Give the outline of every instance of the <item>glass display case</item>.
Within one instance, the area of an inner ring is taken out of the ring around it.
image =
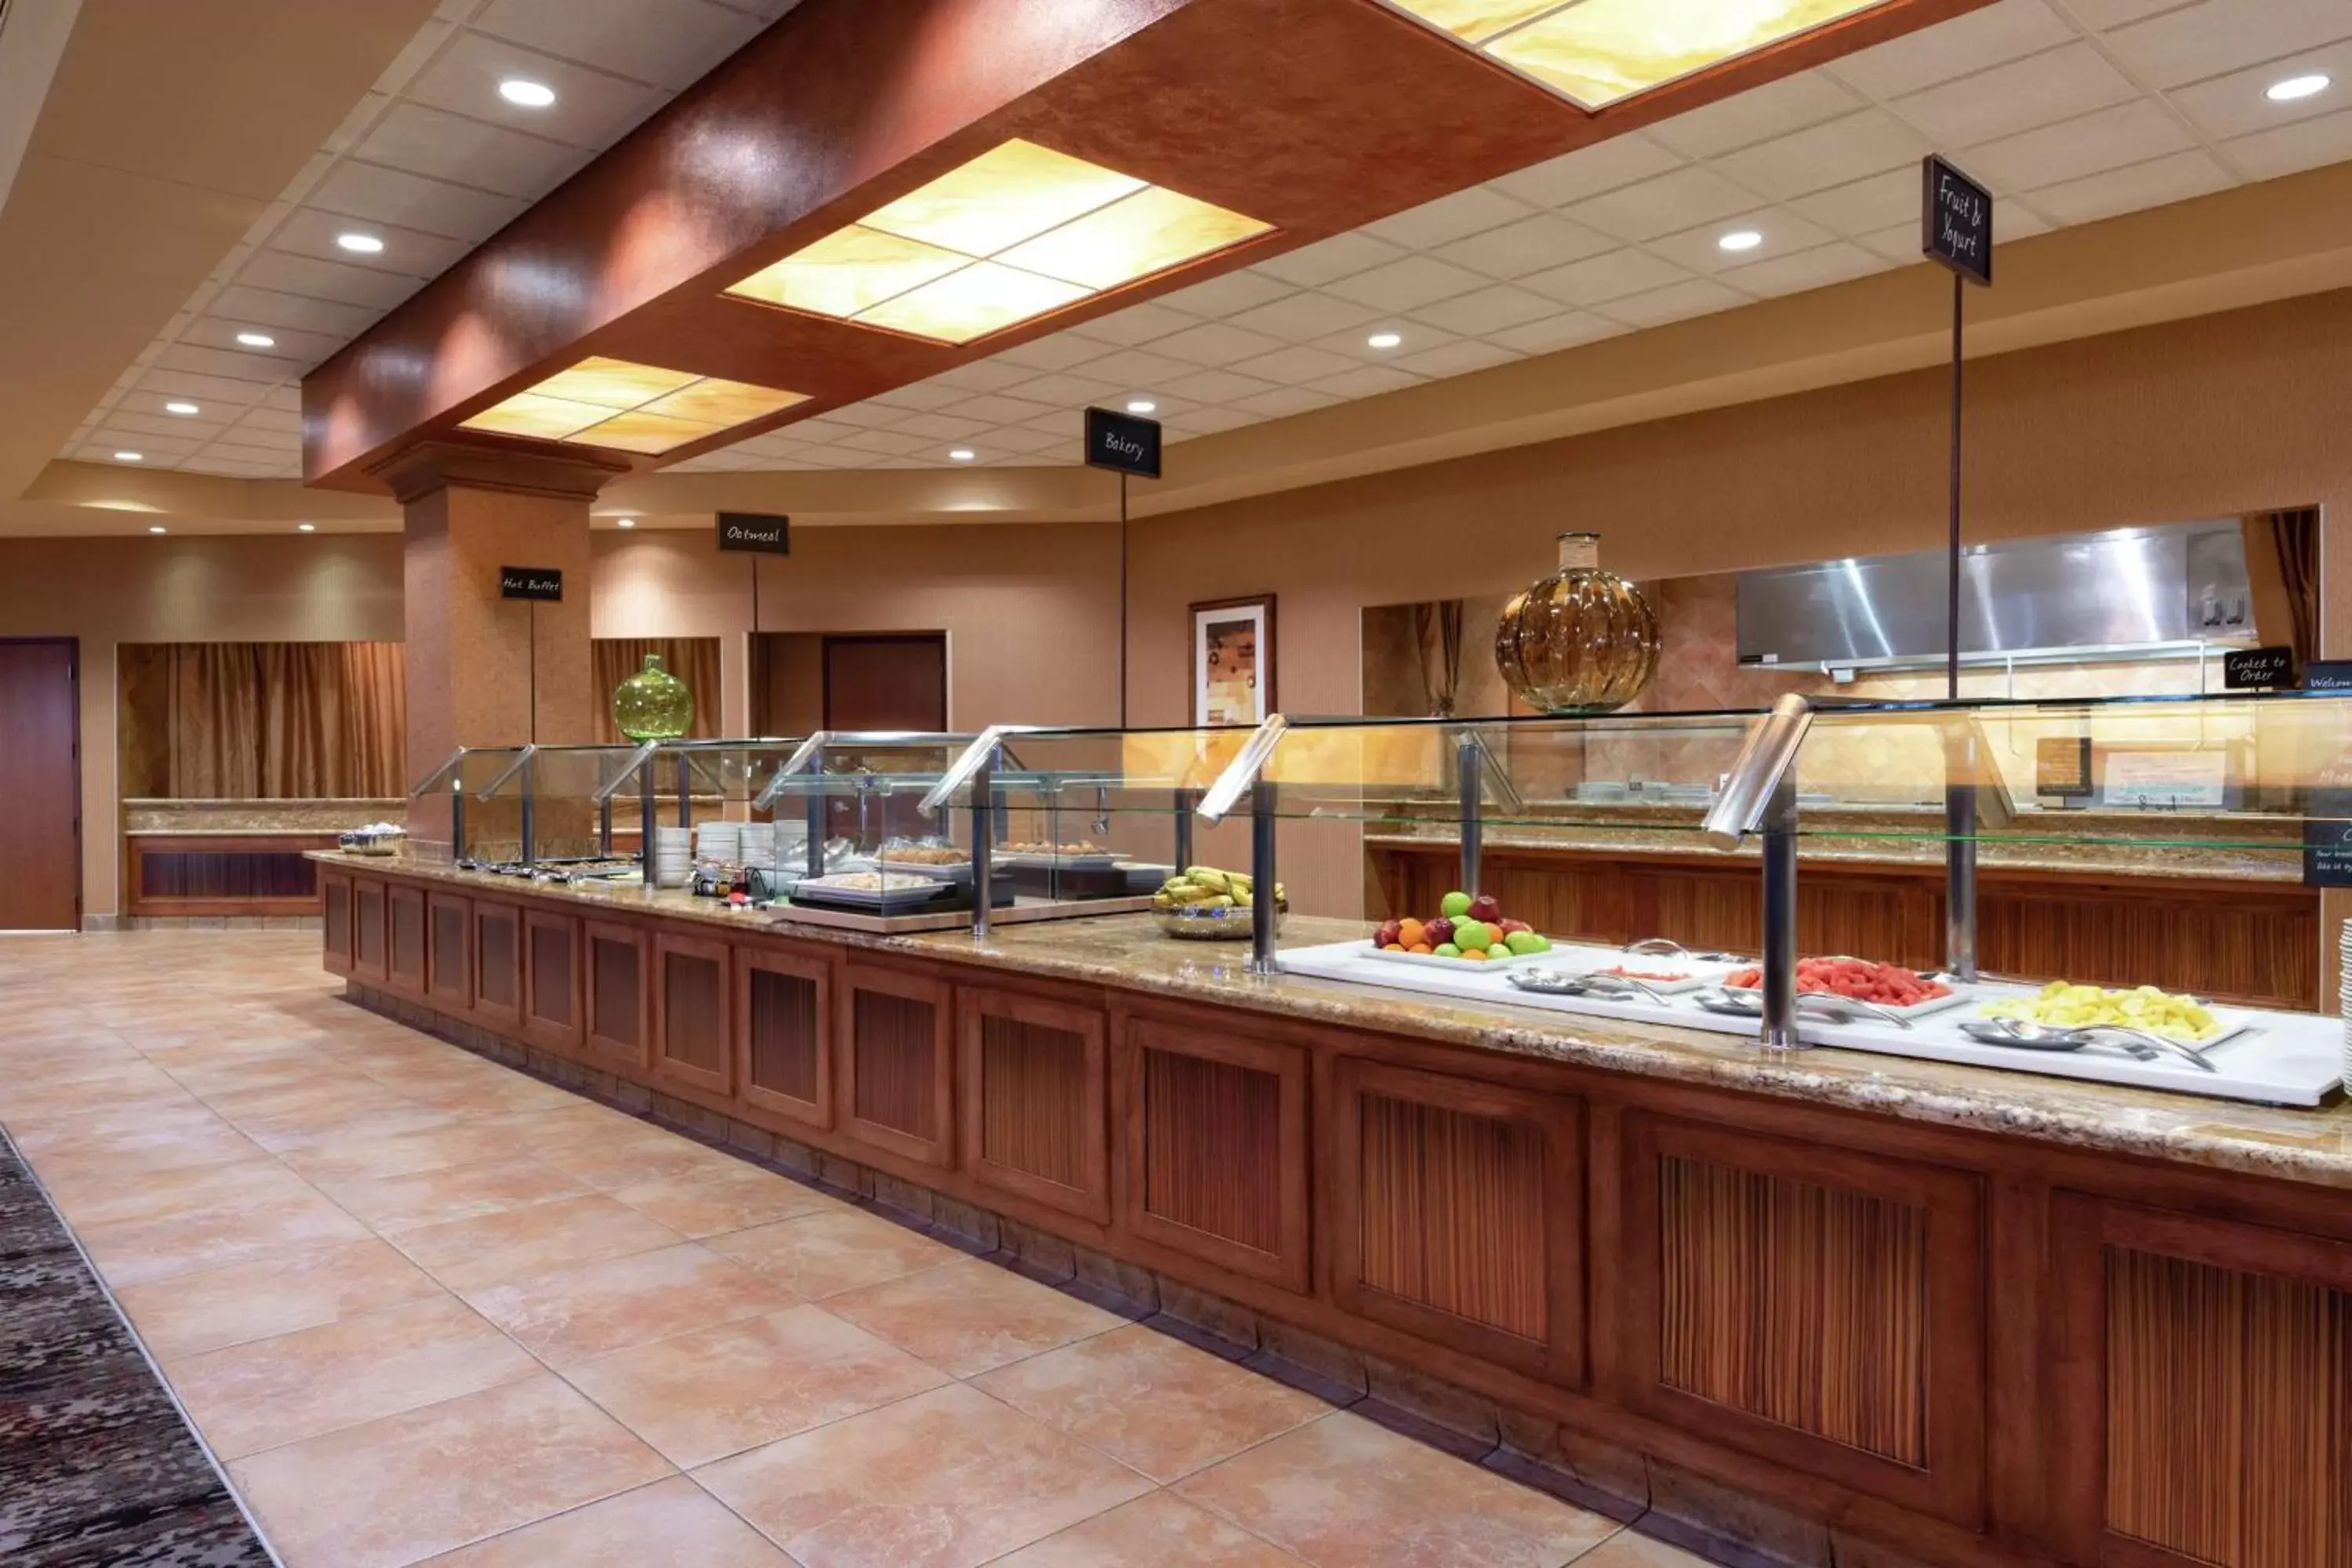
[[[1255,968],[1746,1034],[1776,1049],[1823,1043],[2306,1104],[2341,1079],[2342,1027],[2332,1016],[2147,986],[2116,970],[2164,971],[2168,930],[2240,891],[2305,910],[2300,923],[2243,928],[2245,992],[2263,996],[2263,940],[2306,944],[2292,962],[2318,967],[2317,886],[2352,882],[2352,700],[2288,693],[2230,698],[1848,705],[1789,697],[1770,713],[1622,715],[1595,720],[1268,721],[1202,801],[1203,819],[1254,813],[1252,876],[1264,885],[1297,861],[1342,864],[1354,846],[1450,851],[1452,885],[1428,907],[1380,909],[1357,941],[1277,952],[1269,922],[1258,923]],[[1596,940],[1572,898],[1514,910],[1531,872],[1499,897],[1486,872],[1501,851],[1584,857],[1632,884],[1635,867],[1654,872],[1650,931]],[[1982,885],[1997,876],[2004,889],[1999,933],[2019,980],[1981,973]],[[1868,872],[1878,901],[1833,910],[1824,893],[1831,877]],[[1892,963],[1931,923],[1936,954]]]

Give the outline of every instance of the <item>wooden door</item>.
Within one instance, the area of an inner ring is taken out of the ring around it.
[[[78,643],[71,639],[0,640],[0,861],[8,870],[0,879],[0,931],[76,931],[81,924],[78,671]]]
[[[828,636],[824,640],[824,724],[826,730],[941,731],[947,724],[947,643],[943,632],[865,636]]]

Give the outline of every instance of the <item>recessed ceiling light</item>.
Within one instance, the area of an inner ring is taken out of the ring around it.
[[[1149,415],[1157,411],[1158,405],[1153,400],[1138,398],[1129,401],[1126,405],[1127,412],[1138,415]]]
[[[184,400],[173,400],[166,403],[164,407],[167,414],[181,417],[193,416],[201,413],[201,406],[194,402]]]
[[[125,450],[118,450],[112,454],[114,460],[123,463],[139,463],[143,461],[143,454],[138,451]]]
[[[517,106],[533,109],[543,109],[552,105],[557,98],[554,90],[544,83],[522,78],[510,78],[500,81],[499,89],[499,94],[507,101]]]
[[[2266,98],[2276,102],[2292,102],[2313,97],[2326,90],[2332,84],[2332,79],[2328,74],[2314,72],[2288,78],[2274,83],[2266,89]]]
[[[386,246],[380,237],[355,231],[339,234],[336,243],[341,249],[356,254],[372,255],[383,253]]]
[[[297,525],[298,531],[308,533],[316,531],[316,525],[310,522],[301,522]]]
[[[1400,346],[1403,340],[1401,333],[1390,330],[1371,333],[1366,341],[1368,346],[1377,350],[1390,350]]]
[[[627,530],[633,529],[637,525],[635,518],[622,518],[617,520],[616,526],[621,529]]]
[[[238,332],[236,336],[236,342],[240,345],[255,349],[268,349],[275,346],[276,340],[268,334],[257,331],[247,331]]]
[[[167,532],[166,527],[163,525],[149,525],[147,531],[152,534],[160,535]]]
[[[1717,242],[1719,248],[1727,252],[1739,253],[1752,250],[1761,246],[1765,237],[1759,232],[1749,228],[1727,233],[1720,237]]]
[[[976,459],[977,454],[973,448],[959,447],[950,449],[948,456],[951,460],[959,462],[969,462]]]

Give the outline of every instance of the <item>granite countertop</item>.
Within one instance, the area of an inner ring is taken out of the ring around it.
[[[336,833],[376,821],[405,822],[407,802],[395,799],[131,799],[122,802],[122,829],[126,837],[165,835],[179,837],[242,836]]]
[[[1078,983],[1111,986],[1342,1026],[1685,1082],[2045,1142],[2352,1190],[2352,1103],[2313,1110],[2261,1107],[2165,1092],[1823,1048],[1769,1058],[1738,1037],[1486,1004],[1456,1004],[1298,976],[1251,974],[1246,943],[1187,942],[1164,937],[1146,915],[1108,916],[1001,927],[982,942],[963,930],[889,938],[794,922],[769,912],[735,912],[681,892],[630,887],[534,885],[414,859],[389,860],[315,852],[321,861],[492,889],[573,900],[591,908],[662,916]],[[1318,945],[1362,934],[1360,922],[1293,916],[1285,924],[1283,946]]]

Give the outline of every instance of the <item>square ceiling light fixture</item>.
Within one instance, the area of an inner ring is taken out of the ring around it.
[[[732,296],[950,343],[964,343],[1270,231],[1273,226],[1017,138],[982,155],[730,287]]]
[[[461,422],[462,428],[649,454],[660,453],[806,401],[804,395],[604,357],[591,357]]]
[[[1593,110],[1883,4],[1885,0],[1386,0],[1392,7],[1465,42],[1588,110]]]

